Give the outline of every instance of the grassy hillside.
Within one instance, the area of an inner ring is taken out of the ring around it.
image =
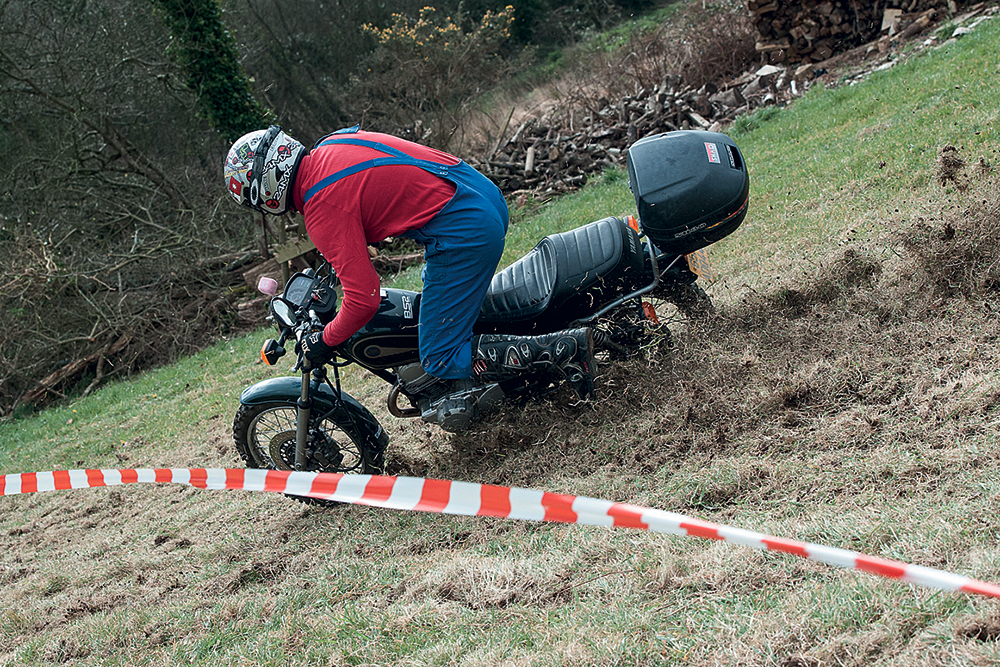
[[[384,408],[385,388],[348,369],[344,385],[381,419],[393,438],[388,455],[393,472],[530,487],[652,506],[763,532],[850,549],[1000,582],[1000,479],[997,475],[999,386],[998,138],[1000,24],[994,19],[960,41],[926,49],[858,84],[814,91],[788,108],[755,114],[732,129],[751,169],[753,209],[743,227],[713,250],[723,280],[711,289],[721,313],[698,327],[676,321],[673,349],[651,349],[641,359],[604,368],[596,402],[569,406],[563,397],[498,416],[470,433],[452,437],[422,423],[393,420]],[[351,506],[318,510],[272,494],[199,491],[182,487],[133,486],[0,498],[0,665],[656,665],[980,665],[1000,660],[1000,606],[996,601],[944,593],[728,544],[621,530],[397,512]],[[229,431],[240,389],[275,373],[256,360],[262,334],[223,342],[205,353],[34,417],[0,424],[0,473],[90,467],[237,466]],[[622,173],[613,173],[576,196],[553,203],[513,229],[512,252],[542,235],[633,207]]]

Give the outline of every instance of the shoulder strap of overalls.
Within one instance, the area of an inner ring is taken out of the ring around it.
[[[340,136],[336,133],[320,140],[313,148],[337,144],[344,144],[368,147],[391,156],[363,161],[334,173],[322,179],[312,186],[303,196],[303,204],[307,202],[320,191],[346,177],[373,167],[388,165],[406,165],[420,167],[433,174],[445,178],[449,172],[449,165],[414,158],[400,150],[381,143],[362,139]]]

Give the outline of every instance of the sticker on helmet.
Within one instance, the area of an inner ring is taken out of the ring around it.
[[[235,176],[231,176],[229,183],[229,189],[237,198],[242,197],[242,192],[243,184]]]
[[[253,151],[249,143],[245,143],[235,150],[236,156],[239,160],[244,161],[252,160],[254,156]]]

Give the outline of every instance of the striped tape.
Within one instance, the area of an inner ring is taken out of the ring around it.
[[[586,497],[509,487],[423,478],[280,471],[253,469],[91,469],[0,475],[0,496],[58,490],[101,487],[135,483],[178,483],[202,489],[234,489],[271,492],[393,509],[629,528],[722,541],[791,555],[932,588],[1000,598],[1000,586],[935,569],[861,554],[853,551],[780,538],[696,519],[666,511]]]

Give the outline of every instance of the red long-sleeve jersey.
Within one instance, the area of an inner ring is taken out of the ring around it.
[[[369,255],[367,246],[423,226],[449,202],[456,190],[454,184],[419,167],[408,165],[381,165],[359,171],[318,190],[304,203],[305,194],[326,177],[365,161],[386,156],[381,152],[370,147],[336,144],[316,148],[303,158],[296,175],[292,193],[294,208],[304,214],[307,233],[321,254],[331,263],[341,282],[344,298],[337,316],[325,327],[323,338],[328,345],[337,345],[353,335],[371,319],[380,304],[380,282]],[[360,131],[342,136],[377,142],[398,149],[417,159],[451,165],[457,164],[459,159],[446,153],[385,134]]]

